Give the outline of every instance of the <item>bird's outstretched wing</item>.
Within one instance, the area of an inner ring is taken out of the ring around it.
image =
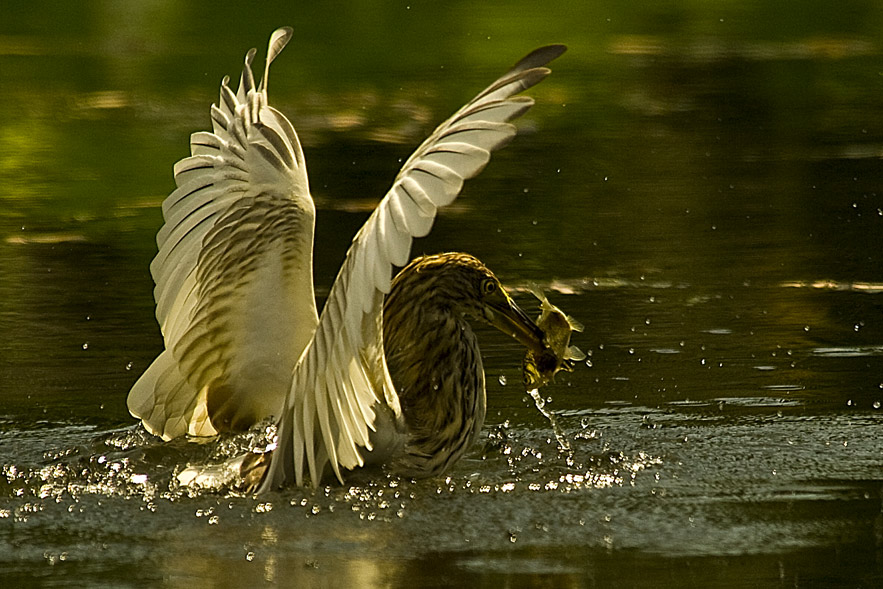
[[[313,486],[317,486],[328,463],[342,482],[341,467],[352,469],[365,463],[365,452],[395,441],[380,437],[378,420],[401,419],[398,398],[387,369],[382,344],[382,307],[384,294],[389,291],[393,267],[407,264],[412,238],[426,235],[430,230],[438,208],[450,204],[460,192],[464,180],[477,175],[489,161],[490,153],[506,144],[517,132],[509,121],[523,114],[533,103],[532,98],[513,96],[543,80],[550,72],[543,66],[564,52],[564,46],[554,45],[535,50],[439,126],[405,163],[385,197],[355,237],[326,302],[314,338],[297,367],[278,431],[278,444],[260,492],[293,480],[301,486],[308,471]]]
[[[129,409],[152,432],[168,439],[184,434],[211,435],[229,427],[246,426],[272,413],[278,416],[289,388],[292,371],[318,322],[312,280],[312,247],[315,211],[309,189],[303,153],[295,131],[287,119],[268,104],[267,87],[269,65],[291,38],[292,29],[282,28],[272,34],[263,80],[257,86],[251,67],[255,53],[253,48],[246,56],[238,91],[234,93],[223,79],[218,104],[211,107],[212,130],[191,135],[191,155],[176,164],[174,171],[177,188],[163,203],[164,225],[157,234],[158,252],[150,267],[155,283],[156,315],[164,335],[165,349],[133,387],[128,398]]]

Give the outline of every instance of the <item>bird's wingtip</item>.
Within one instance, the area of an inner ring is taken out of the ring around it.
[[[521,59],[512,69],[518,71],[536,68],[544,66],[559,57],[568,50],[564,44],[551,44],[537,48]]]

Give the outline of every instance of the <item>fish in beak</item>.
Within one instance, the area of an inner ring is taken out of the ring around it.
[[[540,300],[541,314],[535,322],[526,314],[502,288],[485,300],[485,317],[491,325],[514,338],[527,348],[523,364],[523,375],[525,384],[530,388],[538,388],[552,381],[560,370],[572,371],[576,362],[585,359],[586,355],[577,347],[570,345],[571,334],[575,331],[579,332],[583,331],[583,326],[557,308],[538,289],[532,289],[533,294]]]
[[[583,326],[571,317],[549,302],[548,298],[537,288],[533,288],[532,292],[540,301],[541,314],[536,322],[537,328],[543,332],[543,349],[539,351],[529,348],[523,361],[523,377],[525,385],[530,389],[537,389],[554,380],[555,375],[562,370],[572,372],[576,362],[584,360],[587,356],[578,347],[570,345],[572,332],[583,332]]]

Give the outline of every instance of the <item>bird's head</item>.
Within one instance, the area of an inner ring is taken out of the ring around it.
[[[516,339],[531,351],[538,353],[545,351],[544,333],[536,324],[513,300],[493,272],[473,256],[462,253],[446,253],[429,256],[424,256],[413,261],[410,266],[414,273],[424,279],[420,282],[436,296],[450,302],[451,307],[462,313],[467,317],[493,326],[502,332]]]

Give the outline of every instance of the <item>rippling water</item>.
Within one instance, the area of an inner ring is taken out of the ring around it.
[[[851,2],[834,9],[812,2],[773,14],[762,4],[630,8],[619,4],[538,9],[528,2],[503,19],[491,8],[455,3],[448,9],[383,5],[370,23],[312,9],[295,20],[280,7],[238,22],[167,6],[129,10],[127,28],[111,12],[23,9],[0,25],[0,203],[0,577],[17,585],[221,586],[275,583],[302,586],[876,586],[883,582],[883,264],[883,109],[883,17],[875,3]],[[414,145],[440,120],[528,49],[554,40],[571,46],[542,87],[518,137],[438,220],[431,236],[414,244],[414,253],[459,249],[475,254],[495,270],[526,308],[536,303],[527,290],[534,283],[586,327],[574,342],[589,353],[587,361],[539,392],[557,430],[520,386],[521,349],[494,331],[479,329],[488,378],[488,421],[480,444],[445,477],[418,482],[369,471],[314,492],[295,488],[258,498],[178,486],[175,475],[189,464],[207,464],[263,443],[264,430],[206,443],[161,443],[134,424],[124,408],[127,390],[160,349],[149,275],[161,200],[171,187],[171,163],[186,154],[187,134],[205,125],[220,76],[234,72],[244,51],[289,21],[302,33],[274,66],[273,98],[301,131],[318,206],[316,280],[324,297],[351,238]],[[379,38],[377,30],[399,30],[404,39]]]

